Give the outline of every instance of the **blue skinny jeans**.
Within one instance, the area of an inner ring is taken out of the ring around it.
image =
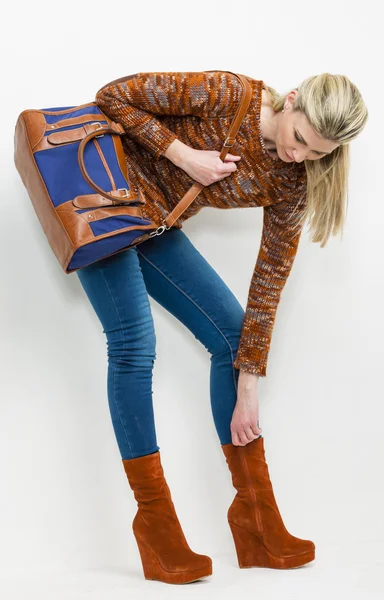
[[[107,390],[109,407],[114,431],[122,459],[130,459],[160,451],[157,443],[152,396],[152,377],[156,351],[156,334],[148,294],[186,326],[210,353],[210,403],[215,427],[221,444],[231,443],[230,424],[237,397],[238,370],[232,366],[237,352],[244,312],[239,302],[218,274],[196,248],[181,229],[173,228],[140,244],[100,260],[75,271],[101,323],[106,336],[108,363]]]

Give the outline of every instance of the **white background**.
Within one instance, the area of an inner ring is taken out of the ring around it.
[[[258,592],[258,598],[339,596],[379,598],[384,557],[383,418],[384,301],[383,288],[383,126],[382,27],[376,2],[322,2],[309,8],[307,2],[200,2],[67,2],[55,3],[38,0],[29,4],[10,3],[1,37],[1,182],[0,225],[1,255],[0,575],[15,577],[4,598],[24,597],[16,577],[30,577],[29,593],[69,599],[105,585],[100,597],[137,598],[139,594],[181,594],[179,587],[144,580],[131,525],[137,507],[122,466],[110,419],[106,391],[107,359],[103,330],[75,274],[65,275],[50,248],[13,163],[13,133],[18,113],[27,108],[74,105],[92,101],[97,90],[110,80],[141,71],[229,70],[247,74],[287,93],[308,76],[325,72],[346,74],[358,87],[369,109],[369,122],[361,136],[352,142],[348,216],[343,240],[333,237],[324,249],[310,242],[306,230],[277,312],[266,378],[259,379],[260,424],[263,429],[267,459],[277,501],[288,529],[295,535],[316,541],[317,559],[307,568],[284,572],[263,569],[239,570],[225,513],[235,493],[214,426],[209,403],[209,354],[184,326],[151,299],[157,335],[157,357],[154,374],[154,402],[157,433],[164,469],[182,526],[192,549],[213,557],[214,577],[180,590],[201,597],[216,590],[220,597],[241,597]],[[244,306],[260,240],[263,209],[221,211],[209,207],[184,224],[185,233],[223,278]],[[77,586],[63,575],[97,569]],[[52,573],[62,573],[62,579],[50,578]]]

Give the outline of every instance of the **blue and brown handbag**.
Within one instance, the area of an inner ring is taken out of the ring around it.
[[[124,127],[109,118],[92,102],[77,106],[24,111],[19,115],[15,129],[15,165],[28,192],[37,215],[51,247],[65,272],[70,273],[101,259],[138,244],[169,229],[192,202],[204,186],[196,181],[161,225],[143,217],[141,206],[146,200],[140,190],[136,192],[130,185],[126,162],[120,136],[125,134]],[[251,88],[245,77],[236,74],[242,83],[244,93],[219,156],[223,160],[233,142],[251,98]]]

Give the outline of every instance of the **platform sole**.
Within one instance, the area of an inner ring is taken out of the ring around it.
[[[285,557],[277,557],[271,554],[259,538],[254,534],[231,522],[229,522],[235,545],[239,567],[244,568],[259,567],[279,569],[289,569],[299,567],[311,562],[315,559],[315,550],[297,555]]]
[[[152,580],[157,580],[165,583],[176,584],[181,584],[190,583],[209,576],[212,575],[212,563],[194,570],[178,571],[168,571],[162,567],[155,553],[139,538],[135,535],[141,559],[145,579]]]

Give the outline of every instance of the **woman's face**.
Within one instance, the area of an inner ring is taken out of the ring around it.
[[[305,115],[300,111],[293,111],[292,106],[297,92],[293,90],[287,95],[284,106],[284,113],[280,112],[276,130],[275,142],[277,151],[280,158],[287,162],[301,162],[304,160],[317,160],[332,152],[339,144],[325,139],[319,136],[310,125]]]

